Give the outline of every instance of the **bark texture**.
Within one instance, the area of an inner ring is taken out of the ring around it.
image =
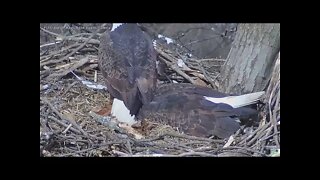
[[[221,70],[220,83],[220,91],[233,94],[241,94],[254,92],[264,90],[270,79],[272,74],[273,67],[275,63],[277,54],[280,50],[280,24],[239,24],[237,33],[226,62]]]

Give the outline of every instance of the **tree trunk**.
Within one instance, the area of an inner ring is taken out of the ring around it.
[[[277,54],[280,50],[280,24],[238,24],[238,31],[226,61],[225,65],[221,68],[220,85],[219,90],[226,93],[237,94],[241,94],[254,92],[264,90],[270,79]]]

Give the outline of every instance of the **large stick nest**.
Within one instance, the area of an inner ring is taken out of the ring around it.
[[[99,30],[95,32],[78,33],[68,36],[57,34],[45,29],[39,30],[55,39],[53,43],[41,44],[40,51],[40,156],[61,156],[145,156],[149,157],[162,156],[176,157],[189,156],[208,156],[212,157],[233,156],[280,156],[280,56],[278,57],[266,96],[259,123],[255,126],[244,127],[234,135],[227,139],[198,138],[181,134],[171,127],[159,124],[155,124],[145,132],[118,123],[112,118],[105,115],[110,113],[111,104],[108,91],[99,87],[103,84],[103,79],[97,65],[98,40]],[[222,59],[194,59],[184,55],[173,52],[158,44],[156,49],[159,54],[159,60],[167,65],[166,76],[158,83],[187,82],[215,88],[219,86],[217,79],[219,67],[226,61]],[[212,62],[210,67],[206,65],[206,61],[215,62],[214,69],[212,71]]]

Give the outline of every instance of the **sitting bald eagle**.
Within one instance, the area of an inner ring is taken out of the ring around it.
[[[214,90],[210,88],[188,84],[170,84],[162,85],[156,89],[156,82],[157,78],[156,67],[156,54],[150,37],[135,24],[123,24],[117,27],[114,23],[112,30],[104,33],[100,40],[99,61],[99,65],[106,82],[108,90],[114,99],[111,112],[119,121],[127,123],[131,125],[135,123],[135,116],[140,120],[147,119],[153,121],[167,124],[178,128],[180,131],[190,135],[205,137],[212,135],[222,138],[228,137],[238,130],[240,127],[238,120],[248,118],[251,116],[257,115],[257,111],[246,106],[257,102],[265,92],[260,92],[237,96],[231,96]]]
[[[178,128],[180,132],[191,135],[202,137],[206,137],[214,135],[220,138],[226,138],[233,134],[240,128],[239,119],[246,119],[257,116],[257,111],[247,106],[258,102],[257,101],[263,96],[264,92],[260,92],[236,96],[231,96],[214,90],[210,88],[189,84],[181,83],[177,84],[166,84],[159,87],[156,92],[153,99],[150,103],[143,105],[139,113],[138,118],[143,120],[146,119],[156,122],[170,125]]]

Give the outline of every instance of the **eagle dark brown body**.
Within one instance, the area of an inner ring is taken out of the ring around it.
[[[247,99],[241,96],[240,100],[234,101],[234,98],[226,94],[214,90],[210,88],[188,84],[172,84],[162,85],[156,90],[157,73],[156,66],[156,54],[150,37],[135,24],[124,24],[112,30],[105,32],[100,39],[99,60],[99,66],[105,79],[106,85],[112,97],[119,100],[123,101],[124,105],[118,106],[120,101],[114,101],[113,105],[112,114],[117,117],[119,121],[133,124],[135,116],[139,120],[147,119],[155,122],[167,124],[179,128],[179,130],[187,134],[202,137],[213,135],[223,138],[229,137],[241,127],[236,120],[258,114],[255,110],[242,106],[252,104],[257,98],[261,94],[256,94]],[[220,100],[226,97],[227,102],[235,102],[237,103],[232,105]],[[121,111],[126,107],[126,111]],[[210,97],[209,100],[204,97]]]
[[[213,135],[223,138],[228,137],[237,131],[240,127],[239,123],[235,120],[245,116],[256,115],[257,111],[253,109],[245,107],[237,108],[233,108],[227,104],[219,103],[213,103],[204,99],[204,96],[210,96],[219,98],[229,96],[225,94],[214,90],[210,88],[203,87],[190,84],[184,84],[180,83],[178,84],[168,84],[160,86],[156,92],[153,101],[143,106],[139,114],[138,118],[143,119],[147,119],[156,122],[167,124],[177,128],[182,132],[191,135],[202,137],[206,137]]]
[[[148,103],[152,99],[156,84],[156,54],[150,37],[135,24],[124,24],[114,29],[116,30],[110,32],[108,31],[103,34],[100,40],[99,59],[99,66],[105,79],[108,90],[113,97],[123,101],[126,106],[130,111],[130,115],[136,115],[143,104]]]

